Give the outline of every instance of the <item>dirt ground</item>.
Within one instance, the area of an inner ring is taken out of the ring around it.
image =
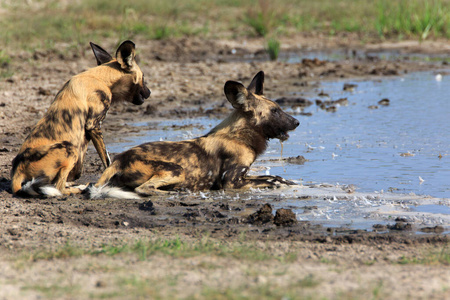
[[[84,53],[17,53],[9,67],[15,75],[0,80],[0,299],[34,299],[51,298],[74,299],[97,298],[236,298],[251,298],[255,295],[265,298],[327,298],[332,299],[373,298],[450,299],[449,238],[447,234],[431,233],[417,234],[407,230],[392,230],[382,233],[351,230],[337,230],[293,220],[287,211],[277,219],[273,218],[274,211],[263,204],[269,201],[251,197],[251,192],[243,193],[238,199],[235,192],[213,192],[206,196],[199,194],[171,194],[138,200],[87,200],[82,195],[57,198],[18,198],[11,195],[9,174],[11,162],[31,128],[43,115],[56,93],[70,77],[96,64],[93,55],[87,44]],[[239,80],[247,84],[260,69],[266,73],[265,93],[269,98],[276,99],[318,90],[319,81],[373,79],[402,75],[409,72],[449,68],[441,59],[422,60],[410,59],[410,53],[435,57],[449,52],[449,41],[388,43],[361,45],[357,36],[342,36],[333,38],[311,35],[282,41],[283,57],[275,62],[268,60],[261,40],[215,41],[194,38],[158,41],[136,41],[141,66],[152,95],[141,107],[125,103],[112,107],[103,126],[106,144],[117,141],[140,130],[128,124],[141,121],[207,116],[223,117],[231,110],[223,95],[223,85],[228,80]],[[141,260],[129,255],[88,255],[43,259],[24,259],[37,251],[57,251],[69,243],[83,249],[96,249],[106,245],[121,245],[139,240],[180,239],[188,243],[205,239],[222,244],[247,243],[275,257],[296,254],[292,260],[269,259],[258,261],[233,257],[201,254],[187,257],[157,254],[148,259]],[[85,171],[79,183],[96,182],[103,169],[95,150],[90,146],[84,165]],[[339,59],[331,61],[302,60],[302,55],[312,51],[339,53]],[[113,54],[113,42],[94,41]],[[379,59],[377,52],[395,53],[394,58],[387,60]],[[298,62],[286,63],[282,58],[298,56]],[[447,261],[430,259],[436,255],[447,256]]]

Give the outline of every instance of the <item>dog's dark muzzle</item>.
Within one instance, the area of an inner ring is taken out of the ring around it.
[[[141,105],[144,103],[145,99],[149,98],[151,94],[151,91],[146,87],[139,92],[139,93],[134,96],[132,103],[136,105]]]

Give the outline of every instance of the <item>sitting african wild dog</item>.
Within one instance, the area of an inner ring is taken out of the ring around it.
[[[268,139],[277,138],[285,141],[289,136],[287,132],[293,130],[299,125],[299,121],[283,111],[278,104],[264,97],[263,92],[264,73],[260,71],[253,79],[248,88],[237,82],[231,81],[226,82],[224,89],[226,97],[235,109],[226,119],[204,136],[190,140],[175,142],[152,142],[143,144],[117,155],[96,184],[89,187],[88,192],[91,198],[98,198],[106,196],[120,198],[139,198],[135,193],[146,195],[156,191],[166,190],[186,190],[195,191],[209,189],[233,189],[265,187],[276,187],[282,184],[295,184],[278,176],[247,176],[249,168],[258,156],[266,150]]]
[[[143,74],[135,60],[135,44],[130,41],[125,41],[118,48],[115,59],[107,52],[97,45],[90,43],[99,66],[90,69],[71,78],[58,93],[44,116],[31,131],[12,163],[11,177],[12,193],[20,195],[44,195],[55,196],[63,194],[80,193],[81,189],[74,187],[66,187],[66,181],[71,181],[77,179],[81,176],[83,160],[87,149],[88,143],[91,139],[105,167],[110,165],[109,157],[105,147],[101,130],[101,125],[111,104],[120,101],[127,101],[140,106],[150,95],[150,91],[145,84]]]

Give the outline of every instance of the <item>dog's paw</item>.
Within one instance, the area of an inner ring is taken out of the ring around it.
[[[279,176],[273,176],[273,179],[271,179],[271,183],[277,187],[284,187],[293,185],[297,185],[293,181],[287,180]],[[270,179],[269,180],[270,182]]]

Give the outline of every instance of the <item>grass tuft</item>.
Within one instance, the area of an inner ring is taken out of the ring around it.
[[[7,54],[5,50],[0,50],[0,78],[4,78],[11,77],[13,74],[10,67],[11,61],[11,57]]]
[[[25,256],[26,260],[31,261],[47,260],[58,259],[64,259],[74,257],[79,257],[86,254],[86,250],[83,249],[77,246],[72,245],[69,241],[63,246],[56,250],[39,250],[33,253],[26,254]]]
[[[278,59],[279,54],[280,50],[280,42],[274,38],[270,38],[267,43],[266,51],[268,52],[270,59],[274,61]]]
[[[252,28],[254,34],[261,37],[264,37],[268,35],[272,32],[277,29],[279,30],[283,26],[287,19],[286,15],[281,12],[285,6],[276,4],[272,1],[268,0],[258,0],[258,5],[252,5],[247,9],[246,13],[243,18],[243,22]]]
[[[395,1],[379,0],[377,3],[377,9],[378,13],[375,25],[376,30],[380,36],[385,37],[397,36],[401,37],[406,36],[416,36],[421,39],[425,39],[431,35],[437,36],[450,37],[450,22],[449,7],[444,5],[442,1],[438,0],[429,1],[425,0],[403,0]]]
[[[449,245],[445,245],[439,252],[434,251],[426,254],[421,257],[409,257],[403,256],[398,260],[398,264],[415,264],[438,265],[445,265],[450,266],[450,252]]]

